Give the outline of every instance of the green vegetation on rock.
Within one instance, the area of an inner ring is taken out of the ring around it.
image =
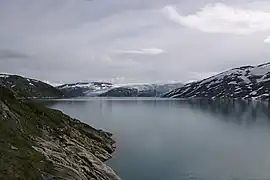
[[[100,130],[97,130],[75,119],[73,119],[59,111],[47,108],[42,105],[32,102],[26,99],[22,100],[16,99],[13,92],[4,87],[0,86],[0,179],[5,179],[9,180],[16,179],[72,179],[119,179],[112,169],[103,163],[105,161],[111,158],[111,154],[114,150],[113,146],[114,142],[111,138],[111,134]]]

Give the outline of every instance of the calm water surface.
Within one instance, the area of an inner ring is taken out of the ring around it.
[[[259,103],[235,102],[235,103],[207,101],[191,102],[176,100],[146,99],[105,99],[95,98],[91,99],[61,100],[58,101],[46,102],[50,107],[62,110],[66,113],[83,121],[97,128],[104,129],[113,133],[117,148],[113,158],[107,163],[116,170],[123,180],[266,180],[270,179],[270,109],[267,104]]]

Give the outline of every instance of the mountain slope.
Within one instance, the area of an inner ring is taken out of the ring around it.
[[[17,93],[18,95],[27,97],[44,98],[60,98],[65,96],[65,93],[50,85],[38,80],[27,78],[21,76],[15,75],[4,74],[0,74],[0,85],[4,86],[11,89]]]
[[[111,154],[114,150],[113,146],[114,142],[111,138],[111,134],[100,130],[97,130],[66,115],[59,111],[47,108],[29,101],[16,99],[13,92],[4,87],[0,86],[0,179],[12,179],[31,180],[42,179],[46,180],[53,179],[78,180],[96,179],[101,180],[119,180],[119,178],[110,167],[102,162],[111,158]]]
[[[111,89],[106,92],[100,94],[99,96],[102,97],[137,97],[139,92],[138,91],[138,90],[134,88],[124,87],[116,87]]]
[[[221,98],[244,99],[260,99],[264,100],[269,98],[270,78],[270,63],[266,63],[256,66],[244,66],[239,68],[235,68],[230,70],[200,81],[190,83],[180,88],[178,88],[164,95],[164,97],[183,98]]]
[[[165,93],[173,89],[183,86],[181,83],[173,83],[171,84],[147,84],[125,85],[118,87],[111,88],[111,89],[106,92],[99,95],[99,96],[106,97],[159,97]]]
[[[57,87],[57,88],[65,93],[70,97],[89,96],[95,96],[106,91],[112,87],[112,85],[111,83],[103,82],[77,82],[79,83],[69,84],[65,84]]]

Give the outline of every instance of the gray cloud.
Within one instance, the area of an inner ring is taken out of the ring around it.
[[[246,0],[207,0],[203,1],[191,0],[140,0],[134,1],[116,0],[112,1],[100,0],[87,1],[61,0],[24,0],[20,1],[14,0],[0,1],[0,50],[0,71],[10,73],[16,73],[58,83],[82,80],[106,80],[118,83],[137,82],[165,82],[173,80],[180,81],[187,81],[201,78],[226,69],[242,65],[263,63],[269,59],[270,54],[268,41],[270,33],[268,18],[270,11],[270,2],[261,0],[254,1]],[[164,14],[165,7],[173,7]],[[245,18],[252,13],[253,17]]]
[[[6,60],[13,59],[25,59],[30,57],[29,55],[22,53],[10,50],[4,49],[5,50],[1,49],[3,50],[0,49],[0,60],[2,59]]]
[[[114,53],[119,54],[128,54],[143,55],[157,55],[165,53],[165,51],[161,49],[157,48],[145,48],[147,49],[131,50],[119,50],[113,51]]]

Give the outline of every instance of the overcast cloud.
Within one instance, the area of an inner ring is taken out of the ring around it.
[[[140,82],[162,82],[177,81],[186,82],[203,78],[218,72],[231,68],[243,65],[254,65],[270,61],[270,0],[264,0],[139,0],[133,1],[118,0],[0,0],[0,72],[19,74],[55,83],[62,83],[86,80],[104,80],[117,83]]]

